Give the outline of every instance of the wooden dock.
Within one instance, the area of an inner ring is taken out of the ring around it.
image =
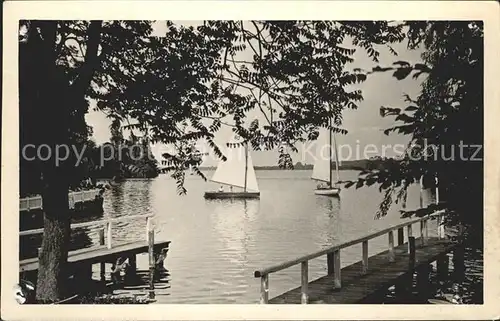
[[[169,249],[170,241],[154,241],[154,228],[152,228],[152,215],[135,215],[99,221],[71,224],[72,229],[77,228],[90,227],[99,228],[99,245],[93,247],[76,250],[68,253],[68,261],[71,274],[76,274],[80,277],[84,277],[91,278],[93,264],[100,264],[100,273],[101,281],[105,281],[105,264],[109,263],[113,264],[111,271],[111,277],[112,281],[121,271],[119,265],[128,260],[129,268],[128,273],[135,273],[137,269],[136,256],[142,253],[148,253],[149,259],[150,285],[149,283],[150,297],[154,299],[154,285],[153,281],[155,272],[163,268],[163,264]],[[120,222],[139,219],[144,219],[146,223],[146,228],[145,239],[133,242],[119,243],[115,244],[112,240],[112,229],[114,224]],[[20,273],[38,270],[38,257],[26,259],[20,261]],[[25,236],[43,233],[43,228],[40,229],[21,231],[19,236]]]
[[[261,293],[260,304],[342,304],[365,303],[369,302],[393,285],[397,286],[396,290],[402,287],[411,287],[414,272],[417,272],[418,287],[425,290],[427,286],[429,272],[428,266],[432,262],[437,261],[439,274],[448,274],[448,253],[454,251],[455,268],[463,266],[462,246],[445,238],[443,226],[438,223],[438,237],[428,237],[428,221],[437,217],[439,223],[443,218],[443,212],[439,211],[429,216],[414,219],[360,238],[332,246],[321,251],[270,267],[255,271],[254,276],[261,279]],[[269,299],[269,275],[299,264],[301,265],[301,285],[276,297]],[[309,282],[308,273],[308,261],[325,255],[327,263],[327,275]],[[351,265],[341,268],[341,250],[362,243],[361,261]],[[368,245],[370,240],[387,234],[388,244],[387,250],[372,256],[368,257]],[[412,225],[420,223],[419,238],[413,236]],[[404,241],[404,228],[407,228],[408,241]],[[397,245],[394,241],[394,231],[397,231]]]
[[[81,191],[77,191],[68,193],[68,200],[70,209],[74,209],[76,204],[95,200],[100,194],[100,190],[96,188],[97,189],[93,189]],[[35,210],[39,210],[43,209],[43,203],[41,195],[31,196],[32,197],[21,198],[19,204],[19,211],[21,212]]]

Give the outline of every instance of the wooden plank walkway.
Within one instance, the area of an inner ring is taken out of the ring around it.
[[[137,215],[135,216],[126,216],[105,220],[71,224],[71,228],[76,228],[89,227],[98,228],[99,236],[99,245],[74,251],[68,252],[68,262],[70,266],[70,275],[77,275],[80,280],[84,279],[90,281],[92,277],[92,264],[100,264],[100,271],[101,281],[105,281],[105,263],[112,263],[111,279],[117,281],[120,277],[120,272],[125,268],[124,261],[128,259],[128,268],[126,274],[131,275],[136,273],[137,267],[137,255],[143,253],[147,253],[149,258],[149,294],[150,298],[154,298],[154,274],[165,268],[162,265],[165,260],[171,241],[154,241],[155,232],[151,222],[153,215]],[[112,240],[112,228],[115,223],[130,220],[141,220],[146,219],[146,235],[145,240],[123,243],[114,244]],[[20,261],[19,268],[20,273],[32,271],[36,271],[39,266],[39,262],[38,257],[26,259]],[[20,237],[43,233],[43,228],[18,232]]]
[[[359,238],[342,242],[310,254],[255,271],[253,276],[261,280],[260,303],[297,304],[322,303],[326,304],[339,303],[361,303],[369,298],[373,299],[381,291],[386,290],[392,285],[407,283],[414,271],[418,270],[419,288],[423,289],[428,279],[428,264],[437,260],[439,274],[447,273],[447,253],[454,250],[454,267],[463,265],[463,257],[460,253],[461,246],[446,239],[443,222],[445,211],[438,211],[428,216],[406,220],[401,223]],[[269,297],[269,275],[286,269],[296,265],[301,265],[300,286],[271,299]],[[362,245],[361,261],[341,269],[341,250],[358,244]],[[327,275],[311,282],[309,278],[309,261],[321,257],[325,257],[327,264]],[[387,250],[370,257],[368,251],[369,241],[384,235],[388,236]],[[428,237],[428,221],[436,218],[438,223],[437,237]],[[416,222],[420,224],[419,238],[413,236],[413,226]],[[407,228],[407,243],[404,242],[404,228]],[[397,230],[397,244],[393,236]]]
[[[114,263],[118,257],[126,257],[131,255],[135,255],[148,252],[149,244],[144,241],[138,241],[136,242],[124,243],[117,245],[110,249],[103,245],[99,246],[81,249],[74,251],[68,253],[68,262],[71,263],[94,264],[103,262],[110,263]],[[38,258],[30,258],[20,261],[20,272],[33,271],[38,269]],[[153,249],[153,253],[159,253],[164,249],[168,248],[171,242],[169,241],[161,241],[159,242],[155,242]]]
[[[428,264],[436,260],[445,253],[451,251],[456,245],[447,240],[436,238],[429,238],[425,245],[416,246],[415,257],[415,268],[409,271],[409,255],[407,242],[394,248],[395,260],[389,263],[389,252],[388,250],[371,257],[368,260],[368,268],[366,274],[363,273],[363,262],[361,261],[341,269],[342,281],[342,286],[339,290],[334,288],[335,278],[334,274],[325,276],[313,281],[308,284],[308,304],[348,304],[361,303],[371,295],[381,290],[387,289],[392,285],[398,282],[400,278],[418,269],[420,265]],[[297,287],[270,300],[269,303],[274,304],[301,304],[301,298],[302,296],[301,287]],[[415,242],[421,244],[420,237]]]

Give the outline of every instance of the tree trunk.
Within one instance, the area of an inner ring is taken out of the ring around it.
[[[30,57],[36,61],[31,66],[30,75],[36,80],[32,89],[35,96],[40,98],[35,102],[33,117],[40,123],[39,132],[34,133],[37,143],[48,146],[50,156],[45,160],[39,160],[39,167],[42,174],[42,194],[44,214],[44,230],[41,249],[39,255],[39,265],[36,290],[36,299],[41,303],[49,303],[58,301],[66,297],[68,241],[69,243],[70,225],[68,195],[69,179],[72,170],[67,161],[59,163],[56,159],[56,150],[59,145],[69,145],[68,137],[70,122],[70,93],[68,89],[69,84],[64,71],[55,64],[56,59],[55,46],[57,27],[57,21],[37,21],[32,23],[28,43],[30,52],[26,58]],[[40,32],[36,31],[38,26]]]
[[[55,175],[51,178],[47,177],[47,182],[43,191],[44,217],[44,231],[41,250],[39,257],[39,266],[36,293],[36,299],[42,303],[46,303],[58,301],[64,298],[69,294],[67,284],[68,279],[67,270],[67,264],[68,248],[70,237],[70,225],[68,201],[68,188],[64,182]]]
[[[33,108],[31,115],[41,127],[35,132],[31,133],[36,143],[48,145],[51,155],[47,160],[40,160],[38,164],[42,177],[42,195],[44,211],[44,230],[41,249],[39,256],[39,265],[36,292],[36,299],[41,303],[48,303],[61,300],[68,294],[67,261],[70,236],[70,223],[68,193],[70,178],[75,176],[75,164],[68,160],[57,160],[55,153],[58,147],[63,145],[70,146],[69,136],[73,125],[71,115],[74,109],[85,107],[85,95],[99,61],[97,54],[100,40],[101,21],[92,21],[87,31],[88,36],[84,64],[79,70],[79,76],[71,85],[64,68],[56,64],[57,56],[56,45],[58,22],[54,20],[33,20],[28,29],[28,40],[20,56],[23,60],[23,78],[19,80],[21,84],[27,83],[29,88],[23,88],[22,106],[24,110],[28,107],[25,103],[31,103]],[[27,101],[25,97],[36,97],[31,101]]]

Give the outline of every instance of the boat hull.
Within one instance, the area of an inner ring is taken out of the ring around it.
[[[206,199],[253,199],[260,198],[260,192],[219,192],[216,191],[212,192],[205,192],[204,197]]]
[[[330,196],[338,196],[340,193],[340,188],[331,188],[327,189],[317,189],[313,192],[317,195]]]

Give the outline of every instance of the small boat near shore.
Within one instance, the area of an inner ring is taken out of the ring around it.
[[[330,196],[338,196],[340,193],[341,189],[336,187],[323,187],[325,188],[319,187],[313,192],[317,195]]]
[[[229,147],[227,153],[227,160],[220,162],[213,176],[210,181],[224,185],[217,191],[207,191],[204,195],[204,199],[253,199],[260,198],[260,193],[251,156],[248,149],[248,144],[239,142],[239,137],[235,136],[228,144],[240,144],[236,147]],[[225,191],[223,186],[228,186],[230,191]],[[238,189],[235,191],[232,189]]]
[[[241,199],[256,199],[260,198],[260,192],[221,192],[216,191],[212,192],[205,192],[205,196],[204,194],[205,199],[232,199],[236,198]]]

